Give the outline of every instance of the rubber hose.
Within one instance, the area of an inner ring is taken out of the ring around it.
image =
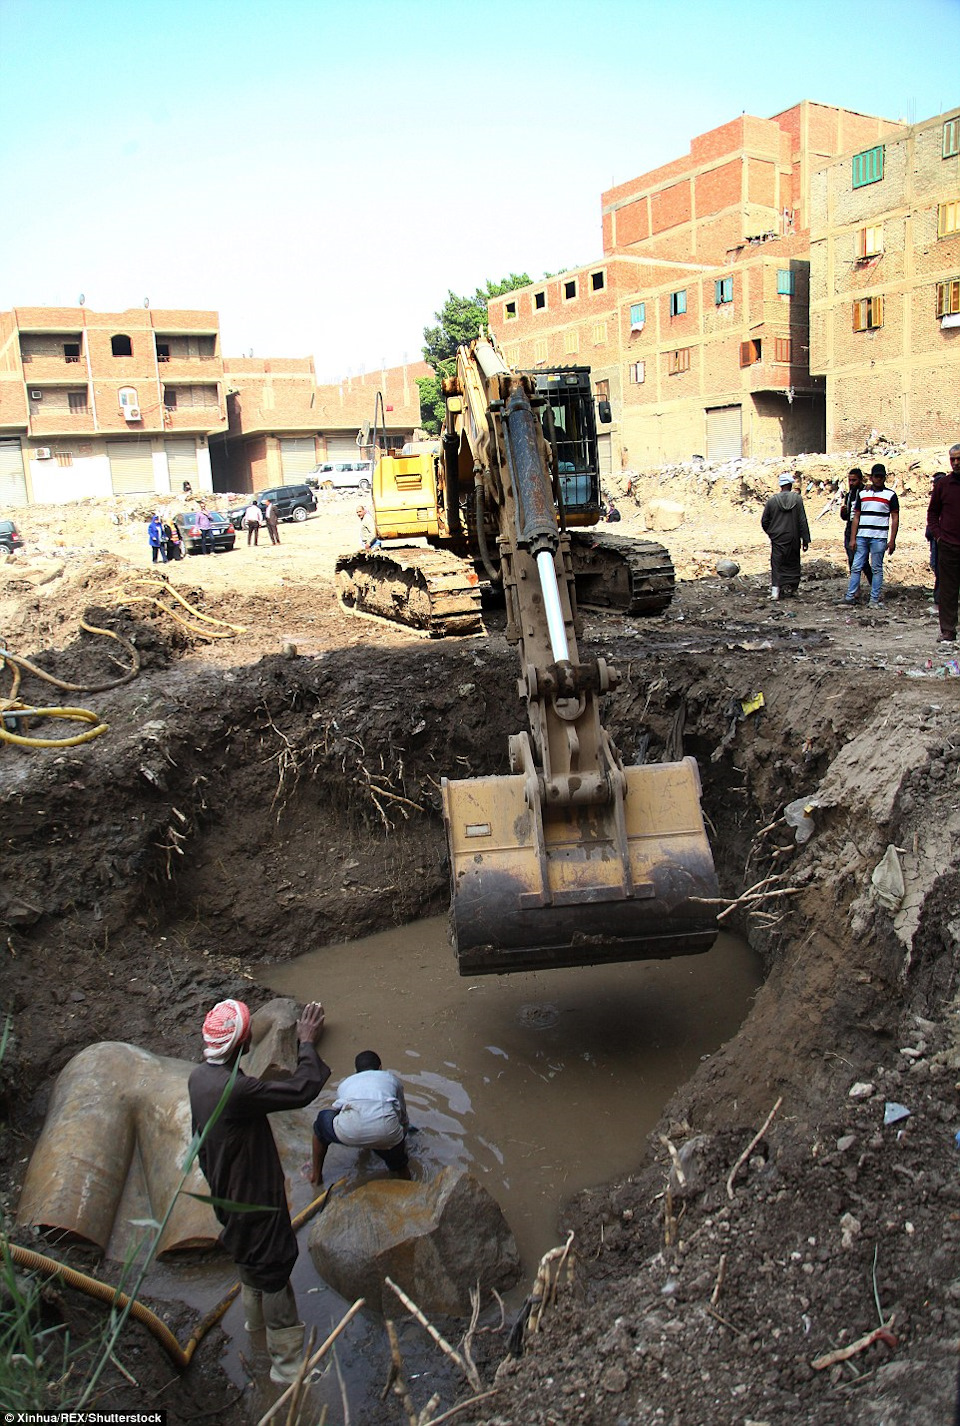
[[[201,1320],[183,1349],[163,1321],[146,1306],[115,1288],[46,1256],[12,1243],[6,1243],[5,1247],[14,1263],[24,1268],[50,1276],[60,1277],[69,1286],[112,1306],[124,1309],[129,1305],[130,1315],[147,1327],[177,1367],[187,1368],[200,1341],[225,1313],[240,1291],[241,1283],[234,1284],[223,1299]],[[328,1187],[291,1221],[295,1231],[325,1205],[335,1184]]]
[[[0,720],[0,740],[22,747],[57,748],[77,746],[88,742],[108,731],[109,725],[100,721],[99,715],[87,709],[68,707],[53,707],[39,708],[19,704],[14,707],[4,707],[4,712],[31,717],[46,716],[90,723],[97,725],[83,733],[65,738],[47,739],[16,734],[5,728]]]
[[[93,626],[81,619],[80,627],[88,632],[99,634],[113,638],[124,646],[131,658],[131,668],[119,678],[110,682],[93,685],[77,684],[62,680],[40,668],[29,660],[21,656],[12,654],[5,648],[0,651],[0,657],[13,666],[27,672],[44,681],[69,692],[97,693],[108,691],[132,681],[140,671],[140,655],[134,646],[127,640],[113,631]]]

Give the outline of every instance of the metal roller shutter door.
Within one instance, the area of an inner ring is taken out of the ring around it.
[[[355,461],[364,457],[356,444],[356,435],[333,437],[329,435],[326,439],[326,454],[324,458],[326,462],[337,461]]]
[[[22,506],[27,504],[27,496],[21,446],[19,439],[2,439],[0,443],[0,508]]]
[[[312,436],[302,438],[281,438],[281,463],[282,473],[285,481],[296,481],[312,471],[317,464],[315,440]]]
[[[150,442],[112,442],[109,448],[109,455],[113,492],[119,495],[148,493],[153,494],[156,490]]]
[[[739,404],[706,410],[707,430],[707,459],[711,461],[722,461],[742,457],[742,434],[741,415],[742,409]]]
[[[164,444],[167,457],[171,490],[178,493],[182,490],[182,482],[187,481],[193,484],[198,474],[196,445],[193,438],[185,439],[166,440]]]

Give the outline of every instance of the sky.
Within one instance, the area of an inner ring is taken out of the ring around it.
[[[602,255],[600,193],[687,152],[692,138],[745,112],[767,118],[804,98],[914,123],[960,104],[960,0],[587,0],[401,0],[0,0],[0,173],[6,218],[0,225],[0,307],[85,304],[97,312],[140,306],[217,310],[224,356],[314,356],[321,383],[421,358],[422,332],[447,297],[523,271],[531,277],[589,263]]]

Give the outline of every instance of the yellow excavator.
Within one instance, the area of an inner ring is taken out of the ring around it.
[[[593,404],[562,402],[534,374],[510,370],[490,338],[459,348],[456,374],[442,383],[447,411],[439,448],[378,459],[373,478],[375,525],[379,545],[337,561],[338,592],[345,605],[442,632],[472,632],[479,626],[481,577],[502,587],[506,608],[506,639],[517,646],[520,663],[519,695],[527,706],[530,729],[509,739],[510,775],[442,781],[443,809],[450,861],[453,932],[460,974],[471,975],[664,957],[709,950],[718,932],[710,902],[719,893],[701,811],[699,773],[693,757],[674,763],[626,767],[599,718],[599,698],[619,685],[617,669],[602,659],[582,662],[576,645],[580,624],[565,493],[576,495],[576,433],[567,428]]]

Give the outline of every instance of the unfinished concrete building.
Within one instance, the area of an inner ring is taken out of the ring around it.
[[[811,369],[826,381],[826,448],[830,451],[861,451],[873,431],[909,446],[949,445],[960,439],[960,109],[955,108],[822,167],[813,177],[811,196]]]

